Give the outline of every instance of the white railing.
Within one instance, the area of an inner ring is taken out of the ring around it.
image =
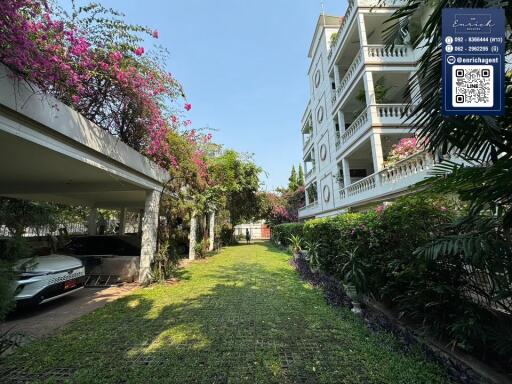
[[[345,35],[355,12],[353,12],[354,8],[354,1],[349,1],[347,9],[344,16],[337,33],[336,40],[334,41],[328,54],[328,62],[332,59],[334,53],[338,49],[341,44],[341,42],[345,39]]]
[[[370,60],[376,58],[380,59],[397,58],[414,58],[413,50],[411,47],[404,45],[396,45],[392,47],[384,45],[368,45],[364,47],[365,57]]]
[[[301,122],[305,123],[307,118],[310,118],[310,110],[311,100],[308,100],[308,102],[304,111]]]
[[[345,143],[362,127],[367,123],[369,119],[368,108],[365,108],[358,116],[350,125],[343,134],[342,137],[342,142]]]
[[[381,183],[384,184],[396,183],[402,180],[418,174],[430,169],[434,164],[432,156],[428,152],[422,151],[401,160],[391,167],[385,169],[380,172]]]
[[[303,147],[305,150],[311,142],[312,142],[313,136],[311,133],[306,139],[304,142]]]
[[[343,200],[343,204],[352,204],[362,199],[367,200],[402,190],[422,180],[427,176],[427,172],[435,165],[432,157],[428,152],[422,151],[405,158],[394,165],[364,178],[344,188],[340,188],[340,199]]]
[[[406,104],[377,104],[375,106],[377,111],[377,115],[382,118],[391,117],[401,118],[409,115],[410,111]]]
[[[339,85],[336,91],[337,96],[341,97],[341,96],[344,91],[352,81],[355,75],[358,71],[361,64],[363,62],[362,57],[362,51],[360,50],[357,54],[347,71],[341,80]]]
[[[350,143],[355,139],[359,138],[370,126],[388,126],[399,127],[407,123],[406,119],[410,114],[412,108],[405,104],[374,104],[365,108],[346,129],[341,136],[340,140],[336,139],[336,147],[337,151],[341,146],[346,147],[351,145]]]
[[[407,0],[353,0],[349,2],[346,12],[338,30],[336,38],[331,47],[328,54],[328,59],[329,63],[335,56],[334,53],[337,52],[345,39],[350,25],[354,16],[356,7],[374,7],[378,8],[393,7],[401,7],[407,4]]]
[[[348,196],[352,196],[371,190],[375,189],[377,184],[376,180],[377,174],[373,174],[360,180],[350,185],[346,188],[347,194]]]
[[[340,193],[340,199],[345,199],[346,197],[346,190],[345,188],[340,186],[339,195]]]
[[[353,2],[357,2],[358,6],[361,7],[373,7],[377,8],[394,7],[402,7],[408,4],[408,0],[356,0]]]
[[[299,217],[311,216],[315,214],[318,210],[319,212],[320,207],[318,203],[318,200],[317,200],[299,209]]]
[[[315,168],[315,163],[312,163],[311,166],[311,168],[306,171],[306,178],[308,178],[312,176],[314,172]]]

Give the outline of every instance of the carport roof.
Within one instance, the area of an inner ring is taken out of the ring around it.
[[[143,208],[147,192],[153,190],[162,190],[169,176],[167,172],[145,157],[56,99],[36,93],[26,82],[15,80],[4,66],[0,67],[0,195],[4,196],[110,208],[124,207]]]

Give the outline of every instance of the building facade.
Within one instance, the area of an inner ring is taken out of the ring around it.
[[[402,6],[407,2],[402,0],[354,0],[350,2],[344,17],[320,15],[308,55],[311,60],[308,75],[310,86],[310,98],[302,118],[303,155],[306,187],[306,206],[300,210],[299,217],[303,219],[333,215],[391,199],[404,193],[407,188],[425,177],[433,162],[429,153],[419,152],[390,166],[385,163],[393,145],[404,138],[412,136],[407,121],[409,100],[403,96],[409,80],[416,70],[416,62],[422,53],[412,48],[408,30],[401,31],[401,36],[392,48],[386,45],[385,36],[386,21],[398,7]],[[419,94],[419,88],[411,87],[413,101]]]

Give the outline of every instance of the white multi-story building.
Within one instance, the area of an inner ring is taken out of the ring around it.
[[[408,2],[401,0],[351,0],[344,17],[320,15],[309,51],[311,61],[308,73],[310,84],[310,98],[302,118],[303,158],[305,166],[306,196],[306,206],[298,212],[301,219],[331,215],[388,200],[404,193],[407,188],[424,178],[433,161],[428,153],[420,152],[391,166],[386,166],[386,159],[393,146],[402,138],[412,136],[406,121],[408,100],[404,99],[404,91],[411,75],[415,72],[417,59],[420,54],[411,47],[408,31],[403,31],[401,41],[396,41],[393,48],[387,47],[384,36],[385,22],[397,8]]]

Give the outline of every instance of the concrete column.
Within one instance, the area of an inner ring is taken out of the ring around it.
[[[411,99],[413,104],[416,105],[422,102],[422,98],[419,83],[419,82],[416,76],[414,76],[414,72],[409,76],[411,91]]]
[[[361,46],[365,46],[368,44],[367,41],[367,37],[365,24],[364,19],[364,14],[360,13],[356,16],[358,16],[358,24],[357,22],[358,28],[358,33],[361,44]]]
[[[88,235],[96,235],[97,233],[97,224],[98,212],[96,208],[94,207],[90,207],[89,209],[88,222]]]
[[[365,71],[363,75],[364,85],[366,97],[366,100],[367,106],[371,105],[376,104],[376,101],[374,88],[373,77],[372,72]]]
[[[144,212],[144,210],[140,210],[139,213],[138,222],[139,220],[138,230],[138,234],[140,238],[142,235],[142,227]]]
[[[209,248],[208,248],[210,252],[214,250],[214,244],[215,238],[214,240],[215,233],[214,229],[215,225],[215,211],[211,211],[209,217]]]
[[[381,139],[381,135],[376,133],[371,136],[371,143],[373,163],[374,168],[374,172],[378,172],[382,170],[383,168],[383,164],[384,160],[383,157],[383,153]]]
[[[149,281],[151,277],[151,263],[157,248],[157,241],[158,221],[160,197],[161,193],[158,191],[154,190],[147,193],[146,196],[144,215],[142,222],[142,229],[141,250],[139,274],[139,283],[145,283]]]
[[[336,90],[337,90],[340,84],[340,77],[339,66],[335,64],[334,67],[334,74],[335,84]]]
[[[119,235],[124,235],[126,232],[126,222],[127,210],[126,208],[122,208],[120,209],[119,220]]]
[[[342,158],[342,165],[344,182],[344,186],[345,188],[349,186],[351,183],[350,173],[350,169],[349,160],[346,158]]]
[[[340,109],[337,114],[338,114],[338,120],[340,127],[340,134],[344,133],[345,131],[345,121],[344,114]]]
[[[195,251],[196,242],[197,222],[197,214],[194,210],[191,214],[190,228],[189,239],[189,259],[194,261],[196,256]]]

